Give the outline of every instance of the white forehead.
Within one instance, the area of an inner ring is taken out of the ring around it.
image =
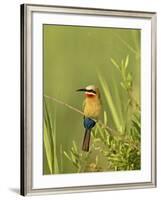
[[[88,90],[95,90],[97,88],[93,85],[90,85],[85,88]]]

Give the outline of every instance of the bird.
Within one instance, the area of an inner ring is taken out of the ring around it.
[[[101,106],[102,108],[101,102],[101,98],[99,88],[93,85],[90,85],[84,88],[78,89],[75,91],[80,92],[84,92],[85,96],[85,99],[83,104],[83,108],[84,118],[83,123],[85,130],[85,132],[82,146],[82,150],[88,152],[89,150],[90,143],[91,131],[94,126],[95,126],[96,122],[98,119],[100,115],[101,111]]]

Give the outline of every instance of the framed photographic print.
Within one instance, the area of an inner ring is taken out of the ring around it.
[[[156,187],[156,13],[149,12],[111,10],[87,8],[66,7],[24,4],[21,8],[21,194],[26,195],[77,192],[82,192],[139,188]]]

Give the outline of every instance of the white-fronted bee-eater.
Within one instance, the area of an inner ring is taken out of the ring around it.
[[[84,120],[83,124],[84,122],[85,133],[82,146],[82,150],[85,151],[89,151],[89,149],[91,133],[92,128],[94,127],[99,116],[101,112],[101,101],[99,89],[93,85],[90,85],[85,88],[79,89],[76,91],[81,91],[85,93],[85,99],[83,104]]]

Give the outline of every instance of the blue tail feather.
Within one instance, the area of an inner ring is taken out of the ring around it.
[[[93,119],[86,117],[84,119],[84,125],[85,129],[92,129],[95,125],[96,123]]]

